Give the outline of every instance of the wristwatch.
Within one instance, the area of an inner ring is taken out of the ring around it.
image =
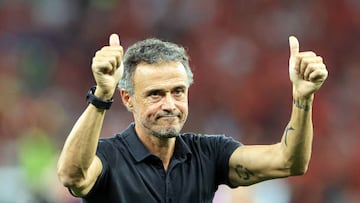
[[[110,100],[105,101],[95,96],[94,93],[96,89],[96,85],[92,87],[91,87],[88,92],[86,97],[86,101],[89,103],[90,103],[96,107],[96,108],[101,109],[106,109],[106,110],[110,109],[111,106],[114,101],[112,97]]]

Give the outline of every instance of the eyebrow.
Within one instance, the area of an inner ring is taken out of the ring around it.
[[[143,95],[147,96],[154,92],[166,92],[166,90],[162,88],[152,88],[154,89],[149,89],[145,90],[144,94]],[[185,85],[178,85],[172,88],[171,88],[170,92],[171,91],[178,89],[185,89],[188,87]]]

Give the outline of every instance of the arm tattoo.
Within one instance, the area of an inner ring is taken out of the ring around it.
[[[291,130],[296,130],[292,127],[290,126],[286,128],[285,133],[285,138],[284,142],[285,140],[285,144],[287,147],[287,140],[288,132]]]
[[[240,178],[244,180],[249,180],[251,176],[254,176],[254,173],[248,169],[243,166],[239,164],[238,163],[235,167],[235,170],[236,172],[239,177]]]
[[[311,104],[301,104],[299,100],[295,99],[294,100],[293,102],[294,104],[297,108],[302,109],[305,111],[309,111],[311,108]]]

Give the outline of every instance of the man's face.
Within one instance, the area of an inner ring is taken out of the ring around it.
[[[153,135],[162,138],[169,138],[177,136],[182,128],[186,120],[188,112],[188,78],[184,67],[181,63],[175,62],[167,62],[169,63],[155,64],[148,64],[142,63],[138,65],[134,75],[134,95],[130,98],[132,106],[132,110],[134,117],[137,131],[144,133]]]

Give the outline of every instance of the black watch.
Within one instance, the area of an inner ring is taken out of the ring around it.
[[[90,88],[86,97],[86,101],[89,103],[90,103],[96,107],[96,108],[101,109],[110,109],[111,106],[114,101],[112,97],[110,100],[105,101],[95,96],[94,93],[96,89],[96,86],[94,86]]]

